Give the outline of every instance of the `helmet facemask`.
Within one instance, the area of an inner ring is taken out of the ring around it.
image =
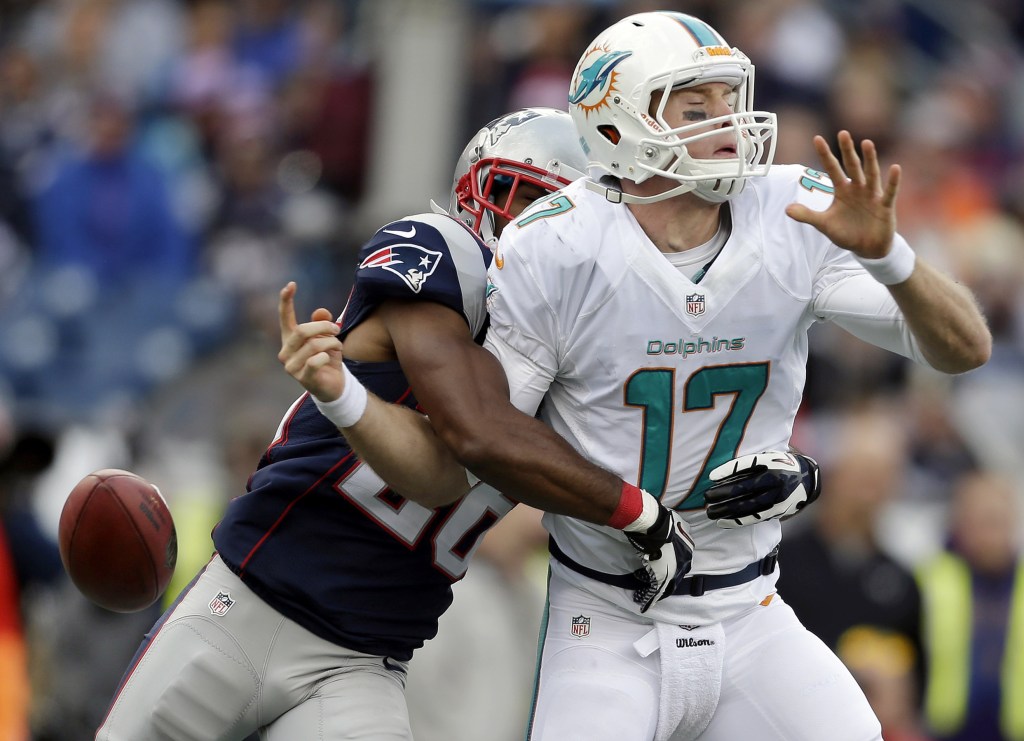
[[[584,175],[586,160],[574,122],[566,111],[551,108],[535,107],[517,110],[492,121],[477,132],[464,149],[455,167],[448,213],[462,221],[493,249],[502,225],[510,221],[534,199],[558,190]],[[529,188],[536,188],[538,192],[531,194]]]
[[[632,180],[638,184],[655,175],[693,186],[685,189],[674,188],[669,191],[673,195],[691,190],[702,199],[712,202],[722,202],[739,193],[749,177],[766,175],[774,156],[776,124],[774,114],[751,112],[753,68],[748,65],[730,65],[721,70],[697,65],[676,70],[652,80],[645,87],[639,99],[647,101],[650,116],[637,116],[645,125],[648,134],[638,139],[635,159],[636,173]],[[665,118],[665,111],[672,92],[711,82],[722,82],[734,86],[735,101],[732,113],[673,127]],[[731,135],[736,156],[732,158],[697,159],[690,155],[689,147],[696,142]],[[738,74],[732,74],[732,67],[738,70]],[[742,56],[737,50],[733,49],[734,54]],[[656,108],[651,102],[658,99]]]
[[[517,215],[511,211],[520,187],[524,184],[536,186],[544,192],[553,192],[562,188],[581,174],[569,167],[570,178],[558,174],[562,168],[560,162],[554,161],[547,164],[546,168],[519,161],[495,157],[478,160],[470,165],[469,171],[462,175],[454,189],[453,198],[457,210],[465,221],[492,248],[500,232],[497,217],[503,218],[506,224]]]

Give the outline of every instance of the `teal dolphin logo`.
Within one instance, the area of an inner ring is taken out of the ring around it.
[[[616,51],[604,53],[595,61],[580,72],[574,91],[569,95],[569,103],[578,104],[589,110],[597,109],[604,100],[604,96],[596,105],[585,105],[581,103],[596,91],[610,88],[611,76],[615,67],[625,59],[632,55],[632,51]]]

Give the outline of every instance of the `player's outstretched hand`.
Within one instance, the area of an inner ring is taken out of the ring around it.
[[[768,451],[756,454],[747,455],[728,461],[712,470],[708,476],[715,484],[703,494],[708,505],[707,516],[722,528],[735,528],[771,519],[788,519],[815,500],[820,494],[820,474],[818,464],[811,458],[802,454],[778,451]]]
[[[339,398],[344,388],[345,379],[342,370],[342,344],[337,335],[340,329],[327,308],[318,308],[312,313],[310,322],[299,324],[296,320],[294,301],[297,285],[290,281],[279,293],[279,313],[282,345],[278,358],[289,374],[320,401],[329,402]]]
[[[896,229],[896,202],[901,172],[898,165],[890,165],[884,183],[875,146],[871,140],[864,140],[861,145],[863,160],[859,156],[853,139],[848,131],[840,131],[837,138],[842,159],[841,164],[823,137],[815,135],[814,144],[825,171],[831,179],[834,187],[834,200],[825,211],[815,211],[802,204],[793,203],[786,207],[786,214],[795,220],[815,227],[835,244],[864,259],[877,259],[885,256],[891,248]]]
[[[625,532],[626,537],[641,555],[642,567],[634,573],[645,585],[634,592],[634,601],[640,605],[640,612],[644,613],[657,601],[673,594],[676,582],[685,577],[691,568],[694,548],[694,542],[689,533],[687,524],[677,512],[659,504],[659,515],[653,526],[644,532]]]

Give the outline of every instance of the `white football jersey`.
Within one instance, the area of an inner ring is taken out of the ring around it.
[[[587,458],[655,495],[666,505],[683,512],[695,541],[693,574],[734,573],[768,554],[781,540],[778,520],[730,530],[719,528],[705,516],[703,495],[711,469],[736,456],[787,447],[804,386],[810,324],[829,315],[827,296],[844,295],[843,315],[864,313],[885,330],[869,339],[913,357],[917,354],[887,290],[868,276],[854,258],[811,227],[787,218],[783,208],[796,200],[822,211],[831,201],[831,184],[825,174],[800,166],[777,166],[764,178],[752,179],[742,193],[728,203],[733,226],[727,242],[699,283],[687,279],[651,242],[625,205],[610,203],[579,181],[535,204],[504,231],[488,273],[489,347],[503,361],[516,405],[531,415],[543,393],[540,416]],[[620,531],[549,513],[544,522],[561,549],[579,564],[613,575],[632,572],[640,566],[637,554]],[[647,617],[690,625],[718,621],[753,605],[772,592],[778,571],[737,587],[667,598],[650,609]],[[630,592],[565,572],[589,590],[636,613]],[[856,290],[836,290],[851,281]]]

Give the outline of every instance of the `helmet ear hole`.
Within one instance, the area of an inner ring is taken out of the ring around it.
[[[621,139],[621,134],[615,126],[606,124],[597,126],[597,130],[600,134],[614,145],[617,145]]]

